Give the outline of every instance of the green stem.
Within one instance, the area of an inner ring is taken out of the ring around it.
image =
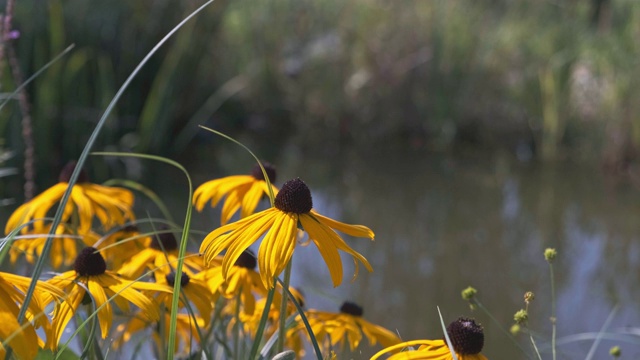
[[[555,287],[554,274],[553,267],[551,263],[549,263],[550,274],[551,288],[551,318],[550,318],[552,325],[552,360],[556,360],[556,327],[557,329],[556,320],[556,308]]]
[[[248,359],[255,359],[259,349],[265,327],[268,320],[268,316],[271,306],[275,292],[277,281],[277,277],[274,277],[274,282],[272,288],[270,288],[266,299],[260,323],[258,327],[254,341]]]
[[[234,317],[235,317],[235,321],[233,329],[233,338],[234,350],[233,354],[237,360],[239,357],[239,339],[240,319],[239,317],[242,288],[240,288],[237,295],[236,300],[235,312]]]
[[[527,327],[528,331],[527,331],[529,335],[530,341],[535,352],[539,360],[543,360],[542,359],[536,344],[532,333],[528,327],[528,323],[525,323],[525,327]],[[525,310],[528,315],[529,309],[529,303],[527,300]]]
[[[528,331],[530,339],[530,341],[538,359],[541,360],[542,360],[541,356],[537,347],[534,338],[533,340],[533,336],[531,332],[532,331]]]
[[[531,357],[527,351],[517,342],[510,332],[506,330],[496,318],[475,298],[474,297],[473,302],[473,303],[479,307],[498,327],[527,357],[527,358],[531,359]]]
[[[284,277],[284,281],[282,285],[283,289],[283,294],[281,301],[280,313],[279,324],[279,335],[276,349],[276,353],[280,353],[283,352],[284,346],[284,342],[286,334],[286,325],[285,327],[286,319],[286,313],[288,301],[288,298],[284,289],[289,289],[290,278],[292,267],[292,260],[290,260],[287,265],[285,269]]]

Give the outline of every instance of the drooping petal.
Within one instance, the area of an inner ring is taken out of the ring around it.
[[[220,200],[234,188],[253,181],[256,179],[249,175],[237,175],[235,176],[231,176],[206,182],[198,187],[194,192],[193,203],[198,211],[202,211],[207,201],[211,200],[211,206],[215,207]]]
[[[333,283],[334,287],[340,286],[343,276],[343,268],[341,259],[331,233],[328,232],[326,228],[307,215],[300,215],[300,221],[304,229],[309,235],[310,239],[314,242],[325,262],[329,270]]]
[[[78,308],[85,294],[85,289],[78,285],[74,285],[65,300],[59,304],[57,306],[54,313],[54,317],[52,321],[51,332],[50,336],[47,339],[47,347],[52,350],[55,350],[68,323],[74,315]]]
[[[264,194],[259,182],[254,182],[251,186],[242,197],[242,207],[241,216],[242,218],[246,217],[250,215],[254,212],[257,207],[260,200]]]
[[[221,210],[221,225],[227,224],[231,219],[235,213],[241,206],[241,198],[239,197],[237,192],[230,192]]]
[[[258,259],[258,263],[262,280],[264,286],[269,289],[273,287],[273,278],[282,272],[292,257],[295,246],[295,234],[298,215],[278,211],[273,224],[265,236],[259,248]]]
[[[374,239],[375,235],[372,230],[365,226],[361,225],[352,225],[340,222],[324,216],[320,214],[313,210],[311,210],[311,214],[320,222],[329,227],[337,230],[351,236],[358,237],[362,237],[369,238],[372,240]]]
[[[33,346],[38,342],[36,333],[33,327],[30,323],[26,323],[23,329],[17,321],[17,317],[19,312],[19,308],[13,300],[3,292],[0,292],[0,340],[4,341],[13,335],[13,337],[8,343],[16,354],[21,359],[34,359],[37,353],[37,346]],[[4,359],[5,351],[0,343],[0,354]]]
[[[80,186],[73,186],[71,194],[71,199],[75,205],[77,210],[80,223],[80,232],[84,233],[90,231],[94,212],[93,210],[93,206],[90,199],[86,197]]]
[[[236,229],[232,232],[222,237],[217,241],[213,241],[208,249],[208,253],[205,254],[205,261],[209,262],[223,250],[227,248],[227,253],[224,255],[222,264],[223,274],[226,280],[230,268],[234,265],[238,257],[253,243],[267,231],[273,222],[273,218],[277,215],[278,210],[272,211],[269,209],[246,218],[235,223],[242,223],[242,226]]]
[[[143,282],[134,282],[126,280],[122,280],[108,273],[96,276],[96,281],[105,287],[137,306],[142,310],[141,314],[145,315],[150,320],[156,321],[160,319],[159,307],[157,303],[145,295],[136,290]],[[158,284],[145,283],[149,285],[155,285],[154,289],[156,290],[165,288]]]
[[[97,311],[97,316],[100,326],[103,340],[107,337],[107,336],[111,327],[112,321],[112,309],[111,305],[101,284],[96,281],[89,279],[88,284],[89,293],[95,302],[95,306]]]
[[[394,333],[380,326],[371,323],[361,318],[356,320],[362,331],[369,341],[370,345],[374,345],[378,342],[385,348],[399,343],[401,342],[400,338]]]

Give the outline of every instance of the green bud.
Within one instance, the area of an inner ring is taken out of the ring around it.
[[[517,324],[523,324],[527,322],[528,318],[528,314],[526,310],[522,309],[521,309],[514,314],[514,320],[515,320]]]
[[[469,301],[473,299],[477,293],[477,290],[474,288],[470,286],[469,286],[461,292],[462,298],[465,300]]]
[[[621,356],[621,350],[619,346],[613,346],[610,350],[609,352],[612,357],[617,358]]]
[[[545,248],[544,256],[547,262],[552,263],[556,257],[557,256],[557,252],[556,249],[552,248],[547,248],[546,250]]]
[[[520,325],[516,324],[515,324],[511,326],[510,330],[511,334],[515,336],[519,334],[520,330],[521,330]]]

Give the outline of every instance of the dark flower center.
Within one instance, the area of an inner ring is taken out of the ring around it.
[[[187,285],[190,281],[190,279],[188,275],[183,272],[181,275],[181,279],[180,281],[181,287],[183,287]],[[172,272],[167,275],[166,276],[166,280],[170,286],[174,286],[176,274]]]
[[[96,248],[90,247],[85,247],[80,253],[75,260],[74,265],[74,269],[79,276],[92,276],[99,275],[105,273],[106,269],[106,263],[102,255],[98,252]]]
[[[59,176],[59,182],[63,182],[68,183],[70,179],[72,174],[76,167],[76,161],[69,161],[64,167],[61,172]],[[81,170],[76,183],[85,183],[89,182],[87,173],[83,170]]]
[[[484,343],[484,335],[482,326],[478,324],[472,319],[461,317],[447,326],[447,333],[456,352],[461,355],[471,355],[481,353]]]
[[[245,250],[238,258],[235,263],[234,265],[237,266],[246,268],[251,270],[255,269],[257,265],[257,261],[255,255],[249,250]]]
[[[312,197],[309,189],[303,181],[298,178],[287,181],[283,186],[281,190],[278,193],[275,199],[274,204],[276,208],[284,212],[300,214],[307,213],[312,209]]]
[[[149,246],[154,249],[161,251],[165,251],[167,252],[172,251],[178,249],[178,244],[176,239],[173,233],[169,232],[170,233],[165,233],[157,234],[153,237]]]
[[[352,302],[344,302],[340,308],[340,312],[343,313],[355,316],[361,317],[363,314],[363,308],[360,306]]]
[[[276,180],[276,168],[272,164],[265,162],[262,163],[262,164],[268,177],[270,183],[273,184]],[[255,179],[260,180],[265,180],[262,170],[258,164],[256,164],[253,168],[251,174]]]

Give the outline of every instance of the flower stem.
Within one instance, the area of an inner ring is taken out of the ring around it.
[[[528,331],[527,331],[529,335],[530,341],[538,359],[541,360],[542,360],[541,356],[538,349],[534,339],[533,336],[533,335],[529,328]],[[528,315],[529,309],[529,304],[527,301],[525,309]],[[525,323],[525,325],[528,329],[528,324]]]
[[[236,300],[235,312],[234,313],[235,321],[233,329],[233,341],[234,349],[233,353],[236,359],[240,358],[239,355],[239,338],[240,320],[239,316],[241,299],[242,289],[240,288],[237,295]]]
[[[286,328],[285,324],[286,320],[286,312],[288,301],[288,296],[286,296],[286,291],[284,290],[289,288],[290,277],[292,268],[292,260],[290,260],[287,265],[285,269],[283,287],[283,294],[281,302],[280,314],[279,323],[279,335],[276,349],[276,353],[281,353],[284,348],[284,341],[286,334]]]
[[[268,315],[270,310],[274,295],[277,282],[277,277],[274,277],[274,282],[273,287],[269,289],[261,318],[250,353],[248,359],[252,360],[256,358],[260,344],[262,340],[263,333],[268,319]]]
[[[552,360],[556,360],[556,326],[557,328],[556,321],[556,309],[555,286],[553,266],[552,263],[549,263],[550,274],[551,288],[551,318],[550,318],[552,325],[552,340],[551,344],[552,350]]]
[[[483,311],[498,327],[526,356],[530,359],[531,357],[527,351],[516,341],[512,334],[508,332],[494,316],[481,304],[477,298],[473,298],[473,304],[475,305]]]

